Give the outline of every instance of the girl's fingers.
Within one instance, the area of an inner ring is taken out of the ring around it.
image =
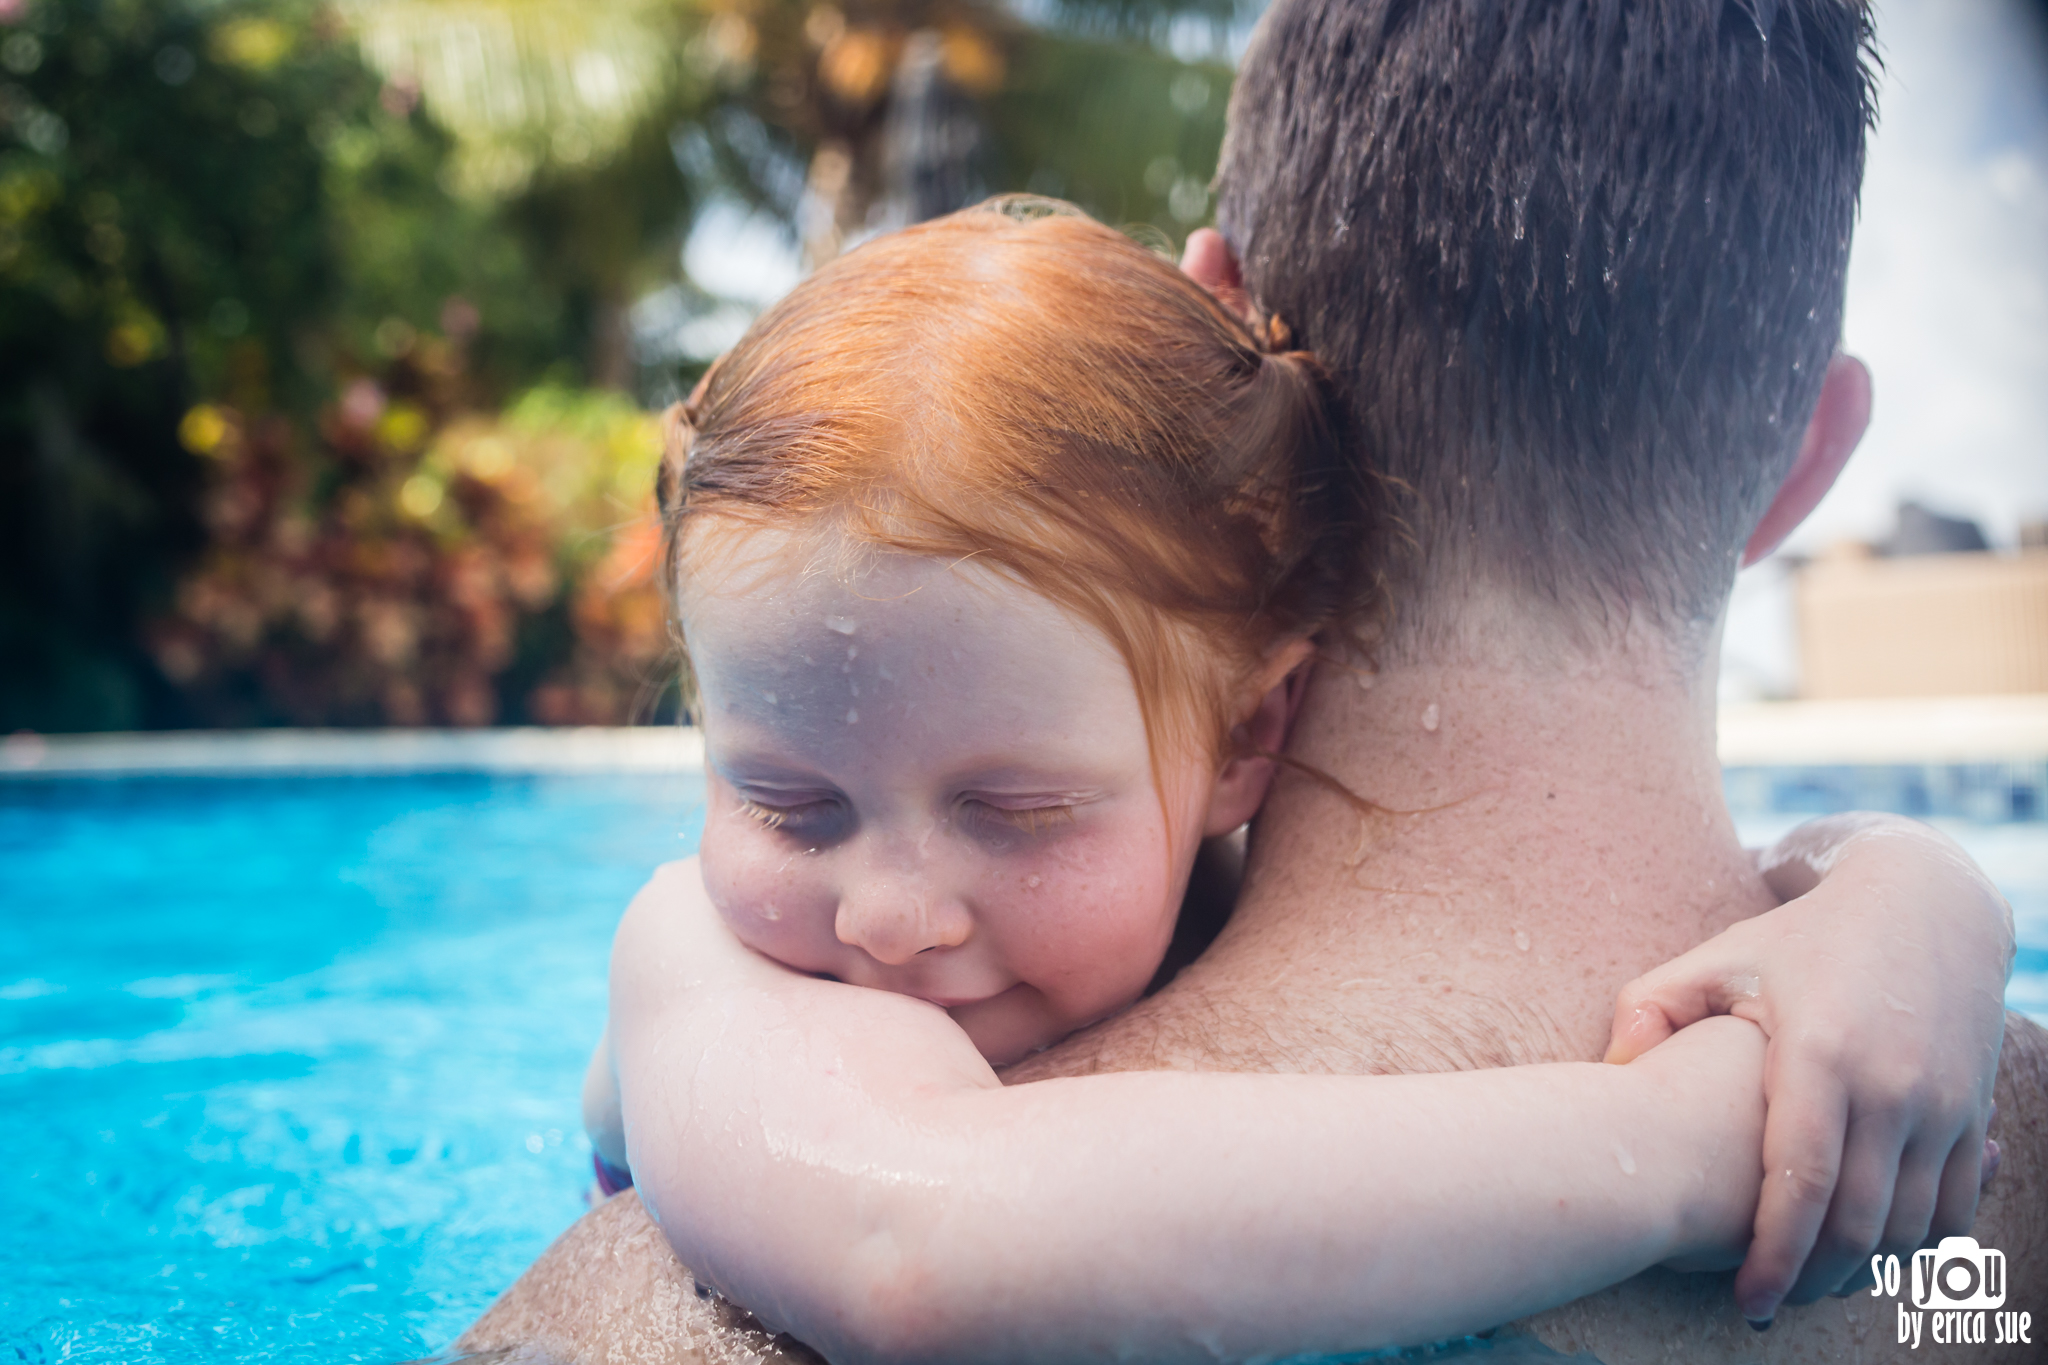
[[[1712,1015],[1727,1012],[1735,994],[1730,981],[1740,972],[1753,972],[1753,966],[1737,962],[1726,933],[1627,983],[1618,996],[1606,1062],[1617,1064],[1629,1062],[1677,1031]]]
[[[1953,1152],[1962,1150],[1962,1144],[1948,1139],[1916,1140],[1908,1144],[1901,1156],[1891,1206],[1877,1251],[1906,1256],[1926,1242],[1936,1222],[1936,1212]],[[1867,1259],[1860,1268],[1867,1272]],[[1974,1166],[1968,1173],[1974,1181]]]
[[[1617,1004],[1608,1050],[1603,1060],[1610,1064],[1623,1065],[1644,1054],[1673,1035],[1678,1027],[1661,1007],[1653,1001],[1632,995],[1626,988]]]
[[[1984,1138],[1982,1128],[1973,1124],[1952,1147],[1938,1180],[1938,1196],[1926,1237],[1932,1239],[1966,1234],[1973,1225],[1983,1184],[1989,1178],[1984,1168],[1996,1169],[1997,1147]]]
[[[1786,1299],[1793,1303],[1807,1303],[1828,1295],[1866,1266],[1884,1236],[1898,1183],[1905,1140],[1903,1130],[1893,1124],[1856,1123],[1844,1148],[1840,1172],[1830,1207],[1811,1256]]]
[[[1796,1284],[1819,1237],[1835,1195],[1848,1109],[1846,1093],[1831,1069],[1790,1060],[1772,1070],[1763,1147],[1764,1172],[1754,1239],[1734,1284],[1738,1308],[1751,1322],[1768,1322]]]

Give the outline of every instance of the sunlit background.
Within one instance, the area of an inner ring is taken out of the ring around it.
[[[1013,189],[1065,196],[1169,249],[1206,217],[1232,57],[1253,16],[1230,0],[1064,0],[1017,9],[987,0],[556,0],[0,0],[0,733],[236,726],[616,723],[674,715],[675,698],[651,560],[652,420],[801,271],[873,233]]]
[[[1728,636],[1723,695],[1737,699],[1799,695],[1817,681],[1822,692],[2009,691],[2048,689],[2048,582],[2037,569],[1983,567],[1988,591],[2023,592],[2027,634],[2032,666],[2008,680],[1995,664],[1950,679],[1888,678],[1868,656],[1889,649],[1956,648],[1946,639],[1918,640],[1889,613],[1883,586],[1876,587],[1874,640],[1855,649],[1860,681],[1802,678],[1796,572],[1801,563],[1852,542],[1878,545],[1897,535],[1902,501],[1977,526],[1987,547],[2007,553],[2048,546],[2048,6],[2013,0],[1886,0],[1878,6],[1881,47],[1880,126],[1872,141],[1849,280],[1845,349],[1869,362],[1875,379],[1875,411],[1868,435],[1835,489],[1775,559],[1740,580]],[[1934,612],[1965,614],[1943,629],[1986,630],[1967,589],[1963,598],[1937,601]],[[1967,534],[1953,530],[1916,547],[1966,549]]]
[[[340,0],[0,0],[0,733],[236,726],[620,723],[675,714],[667,642],[649,572],[650,411],[671,400],[805,269],[871,234],[1004,190],[1062,195],[1169,248],[1205,220],[1230,73],[1261,0]],[[2039,691],[2048,685],[2048,645],[2030,668],[1934,681],[1875,676],[1855,638],[1815,664],[1809,638],[1836,620],[1800,595],[1801,566],[1851,540],[1898,552],[1930,546],[1893,535],[1902,500],[1975,527],[1940,531],[1932,548],[2011,552],[2048,536],[2048,85],[2043,6],[2030,0],[1889,0],[1879,8],[1886,69],[1850,290],[1848,342],[1878,373],[1877,422],[1842,484],[1778,559],[1744,578],[1731,625],[1724,696],[1736,700],[1861,691]],[[2026,612],[2039,629],[2048,590],[2028,578]]]
[[[806,270],[876,233],[1005,190],[1064,196],[1168,251],[1205,221],[1230,80],[1261,0],[0,0],[0,1113],[0,1357],[81,1365],[397,1360],[441,1349],[581,1210],[590,1160],[576,1104],[583,1061],[602,1024],[607,931],[649,866],[694,847],[702,754],[693,731],[609,728],[676,719],[680,702],[654,566],[655,413]],[[1925,816],[1957,837],[2013,903],[2019,943],[2006,1001],[2048,1023],[2048,0],[1884,0],[1882,101],[1851,272],[1846,344],[1876,372],[1877,412],[1866,446],[1806,528],[1738,581],[1721,681],[1724,782],[1741,837],[1762,845],[1811,813],[1867,807]]]

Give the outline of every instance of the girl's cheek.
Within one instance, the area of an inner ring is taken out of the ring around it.
[[[1030,951],[1045,985],[1095,994],[1119,991],[1125,979],[1136,980],[1131,993],[1141,990],[1163,957],[1177,914],[1164,842],[1153,830],[1120,828],[1069,841],[1055,856],[1025,872],[1022,898],[1029,907],[1024,917]]]
[[[709,822],[700,849],[700,865],[706,890],[725,923],[743,943],[778,960],[798,966],[814,947],[821,915],[827,939],[831,937],[829,919],[834,903],[817,855],[790,848],[787,843],[743,819],[715,820]]]

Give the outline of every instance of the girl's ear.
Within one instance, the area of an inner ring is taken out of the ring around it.
[[[1312,667],[1315,647],[1310,639],[1296,637],[1273,651],[1239,697],[1238,718],[1229,735],[1229,756],[1215,781],[1203,827],[1204,838],[1228,833],[1249,820],[1263,802],[1270,787],[1276,764],[1271,756],[1283,751]]]

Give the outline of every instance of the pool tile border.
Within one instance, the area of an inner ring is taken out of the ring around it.
[[[353,775],[416,773],[565,773],[598,772],[699,773],[703,771],[703,738],[694,728],[652,727],[510,728],[483,730],[302,730],[140,733],[49,736],[17,733],[0,741],[0,779],[164,775],[220,776]]]

